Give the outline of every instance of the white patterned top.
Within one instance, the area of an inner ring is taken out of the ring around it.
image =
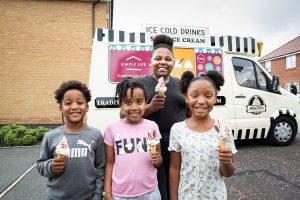
[[[219,200],[227,199],[227,193],[224,180],[220,172],[220,163],[219,163],[217,147],[219,143],[219,134],[213,127],[211,130],[202,133],[193,131],[186,126],[186,121],[176,123],[171,127],[169,151],[181,152],[181,164],[180,179],[178,193],[178,200],[185,200],[199,199],[204,200]],[[232,134],[230,134],[229,137],[228,147],[234,155],[237,152]],[[223,134],[226,125],[227,130],[230,127],[221,120],[216,120],[215,123],[220,129]]]

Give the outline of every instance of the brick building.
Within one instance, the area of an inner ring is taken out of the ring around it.
[[[54,98],[54,92],[64,80],[76,79],[88,84],[88,80],[91,54],[92,38],[95,27],[111,28],[111,17],[112,3],[108,0],[97,1],[85,0],[1,0],[0,9],[0,49],[1,53],[0,66],[0,99],[1,103],[0,114],[0,125],[13,123],[22,124],[57,124],[61,123],[61,116],[57,105]]]
[[[284,88],[290,92],[291,84],[293,84],[297,87],[297,91],[299,94],[300,88],[300,36],[298,36],[298,37],[283,45],[282,46],[263,57],[259,59],[259,62],[273,75],[279,76],[280,80],[280,86]]]

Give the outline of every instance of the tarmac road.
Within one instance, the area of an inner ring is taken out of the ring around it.
[[[300,135],[298,135],[295,140],[290,146],[282,147],[277,147],[266,145],[264,140],[257,141],[237,142],[238,152],[234,158],[237,168],[235,174],[231,177],[225,180],[227,187],[229,200],[245,199],[284,200],[300,200]],[[39,146],[31,147],[17,147],[0,149],[0,198],[3,193],[14,181],[34,164],[39,155]],[[47,179],[40,176],[34,168],[28,172],[15,186],[4,195],[1,199],[6,200],[39,200],[46,199],[46,185]]]

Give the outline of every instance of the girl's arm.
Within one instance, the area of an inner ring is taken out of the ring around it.
[[[154,167],[159,167],[162,163],[162,159],[163,161],[161,154],[160,144],[158,144],[156,148],[156,152],[154,153],[150,153],[151,155],[152,163]]]
[[[178,200],[178,190],[180,178],[181,160],[181,156],[180,152],[172,151],[170,153],[170,161],[169,176],[170,194],[170,200]]]
[[[233,155],[231,151],[231,150],[224,148],[225,149],[220,149],[219,152],[220,170],[220,171],[223,176],[228,178],[228,177],[232,176],[235,170],[235,167],[233,163],[232,162]]]
[[[114,150],[113,146],[108,146],[110,145],[105,144],[105,152],[106,158],[105,173],[104,184],[105,200],[111,200],[112,198],[112,174],[113,166],[115,161],[115,157]]]

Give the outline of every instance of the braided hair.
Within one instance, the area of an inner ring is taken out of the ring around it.
[[[119,98],[119,106],[121,106],[123,102],[123,101],[126,97],[127,90],[130,89],[131,91],[131,96],[133,95],[133,91],[135,88],[139,88],[143,90],[144,96],[146,100],[147,98],[146,91],[144,85],[140,80],[132,78],[133,77],[124,77],[122,81],[117,84],[115,96]]]

